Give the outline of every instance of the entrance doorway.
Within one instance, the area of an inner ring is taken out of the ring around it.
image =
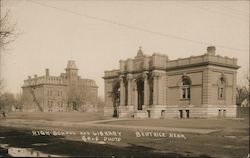
[[[144,81],[143,80],[139,80],[138,82],[137,80],[137,85],[138,99],[138,105],[137,110],[141,110],[144,108],[142,107],[144,103]]]
[[[72,102],[72,107],[74,111],[78,111],[79,109],[79,107],[75,101]]]
[[[114,110],[113,117],[118,117],[118,110],[120,103],[120,84],[118,83],[114,86],[113,91],[113,102]]]

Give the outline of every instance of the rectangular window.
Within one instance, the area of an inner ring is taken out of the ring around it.
[[[190,99],[190,88],[187,88],[187,98]]]
[[[185,87],[181,89],[181,93],[183,93],[181,95],[181,99],[190,99],[191,93],[190,92],[190,88],[189,87]]]
[[[53,101],[48,101],[48,103],[47,103],[49,108],[51,108],[53,104]]]
[[[223,88],[221,88],[221,92],[220,97],[223,98]]]
[[[185,99],[186,97],[186,89],[184,88],[182,88],[182,98]]]
[[[219,87],[218,90],[218,99],[222,99],[220,100],[224,99],[224,92],[225,94],[224,89],[223,87]]]
[[[179,110],[179,117],[182,118],[183,118],[183,110]]]
[[[47,90],[48,96],[52,96],[52,90],[48,90],[48,92]]]

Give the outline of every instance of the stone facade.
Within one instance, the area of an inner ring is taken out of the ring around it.
[[[33,79],[30,77],[26,80],[24,80],[24,84],[22,88],[23,90],[23,99],[24,103],[23,108],[24,111],[62,112],[69,111],[97,111],[97,102],[98,88],[94,80],[88,79],[84,79],[78,76],[78,70],[76,66],[75,61],[68,61],[67,68],[65,69],[67,73],[63,73],[59,76],[49,76],[49,69],[46,69],[46,73],[45,76],[38,77],[36,74]]]
[[[236,83],[237,71],[238,67],[236,58],[222,57],[218,55],[215,55],[215,46],[207,47],[207,53],[199,56],[193,56],[186,58],[182,58],[175,60],[169,60],[167,55],[155,53],[151,56],[143,54],[141,48],[138,52],[136,57],[132,59],[120,60],[120,68],[117,70],[105,71],[104,81],[105,83],[105,101],[104,114],[107,116],[126,117],[145,118],[166,118],[205,117],[236,117]]]

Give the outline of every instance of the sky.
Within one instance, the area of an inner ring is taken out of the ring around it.
[[[8,9],[10,13],[10,24],[16,24],[16,29],[19,34],[18,38],[12,43],[1,53],[2,57],[1,66],[5,92],[20,93],[23,80],[35,74],[41,76],[45,74],[45,68],[50,68],[50,75],[57,76],[65,70],[68,60],[75,60],[76,64],[79,69],[78,74],[84,78],[94,79],[99,87],[99,96],[104,96],[104,71],[108,70],[119,69],[119,59],[133,58],[136,54],[140,46],[145,54],[161,53],[168,55],[170,60],[192,56],[205,54],[207,46],[212,45],[216,46],[216,54],[223,56],[234,57],[238,58],[238,65],[242,67],[238,70],[238,84],[245,84],[244,79],[249,69],[249,1],[156,1],[147,0],[141,1],[129,1],[97,0],[93,1],[85,0],[5,0],[1,0],[1,8],[2,16]]]

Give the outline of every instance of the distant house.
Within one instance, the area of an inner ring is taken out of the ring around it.
[[[66,73],[63,73],[59,76],[51,76],[49,73],[49,69],[46,69],[46,75],[38,77],[36,74],[33,78],[29,77],[28,79],[24,80],[24,83],[22,87],[23,91],[23,101],[24,99],[23,111],[59,112],[72,111],[97,111],[97,101],[98,87],[95,81],[91,79],[85,79],[78,75],[78,69],[76,66],[75,61],[70,60],[68,63],[66,69]]]
[[[240,106],[243,107],[249,107],[249,100],[247,98],[243,100]]]

